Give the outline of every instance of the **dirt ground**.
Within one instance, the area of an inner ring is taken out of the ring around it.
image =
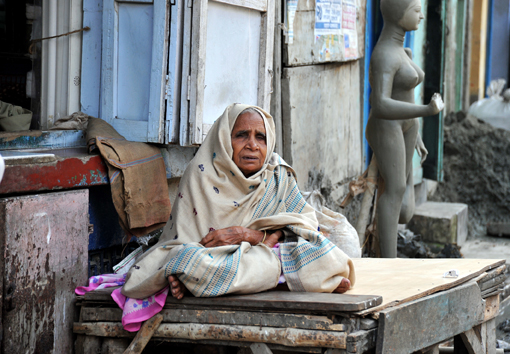
[[[440,183],[433,199],[437,201],[458,202],[469,204],[469,238],[474,238],[486,235],[486,223],[491,222],[510,222],[510,131],[493,127],[493,126],[472,116],[460,112],[450,115],[445,119],[444,140],[444,183]]]

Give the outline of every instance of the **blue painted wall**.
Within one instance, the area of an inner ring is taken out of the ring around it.
[[[486,87],[493,80],[502,78],[510,82],[510,0],[490,0],[489,5],[489,23],[487,43],[487,56],[486,79]]]

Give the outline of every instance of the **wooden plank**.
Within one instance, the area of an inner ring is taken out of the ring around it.
[[[251,352],[246,353],[252,343],[246,342],[221,341],[219,340],[202,340],[198,341],[187,339],[185,339],[157,338],[159,339],[153,339],[153,341],[176,343],[199,344],[202,345],[225,346],[233,347],[242,348],[237,354],[251,354]],[[289,351],[293,352],[304,353],[311,353],[324,354],[323,349],[314,347],[300,347],[298,348],[294,347],[292,348],[281,345],[273,344],[266,344],[271,350],[275,350],[287,352]]]
[[[465,348],[469,354],[473,354],[486,353],[486,334],[484,333],[486,329],[486,324],[482,324],[466,331],[460,334],[461,339],[464,344]]]
[[[263,13],[261,19],[260,45],[259,54],[259,71],[258,94],[257,102],[260,107],[267,111],[270,111],[271,99],[271,94],[273,91],[273,77],[274,79],[273,62],[274,36],[275,24],[275,0],[267,0],[267,12]]]
[[[486,327],[486,353],[489,354],[496,354],[496,319],[491,319],[485,323]]]
[[[475,282],[470,282],[461,286],[389,309],[382,311],[379,318],[379,329],[377,337],[377,353],[409,353],[435,344],[469,330],[483,320],[484,308],[479,289]]]
[[[377,340],[377,329],[375,328],[370,330],[363,330],[352,333],[348,335],[347,340],[347,351],[349,354],[353,353],[364,353],[374,348],[375,348]]]
[[[144,323],[129,346],[124,352],[124,354],[141,354],[143,350],[149,341],[152,337],[155,331],[159,326],[163,319],[163,316],[160,314],[156,314],[151,318]]]
[[[282,27],[280,22],[283,17],[283,5],[281,1],[275,1],[275,18],[273,56],[273,78],[270,115],[271,114],[275,123],[276,137],[275,152],[282,156],[283,156],[283,151],[282,108],[281,86],[282,64]]]
[[[0,150],[34,149],[58,149],[78,147],[85,147],[87,144],[85,140],[85,135],[84,131],[78,130],[71,130],[69,131],[48,131],[5,132],[1,132],[0,143]]]
[[[206,306],[211,309],[217,308],[242,309],[263,309],[269,311],[280,310],[313,311],[344,312],[358,311],[379,305],[382,301],[381,296],[363,295],[329,294],[330,293],[307,293],[280,291],[270,291],[256,294],[246,295],[225,296],[210,298],[206,298],[186,297],[180,300],[170,297],[167,298],[165,306],[171,305],[176,305],[181,308],[190,308],[193,306]],[[110,295],[115,288],[108,288],[87,293],[83,298],[87,301],[103,301],[112,302]]]
[[[220,340],[276,344],[292,347],[318,347],[346,349],[346,332],[319,331],[305,330],[289,328],[277,328],[254,326],[216,325],[192,324],[161,324],[154,334],[154,338],[190,339],[195,340]],[[75,323],[73,331],[77,334],[84,334],[93,336],[112,337],[132,337],[133,333],[128,332],[124,330],[121,323],[103,322],[97,322],[95,323]]]
[[[165,102],[164,98],[165,92],[166,75],[168,55],[169,21],[169,2],[166,0],[153,0],[154,6],[152,39],[153,37],[152,50],[149,103],[149,113],[147,125],[147,142],[160,143],[164,143]]]
[[[191,48],[192,44],[191,40],[192,24],[192,0],[182,0],[185,2],[184,9],[184,23],[182,32],[183,36],[182,63],[181,91],[179,133],[179,141],[181,146],[187,146],[191,145],[189,138],[190,120],[190,107],[191,85]]]
[[[471,30],[471,61],[469,82],[470,86],[470,101],[473,102],[483,98],[485,90],[485,77],[486,55],[487,24],[488,8],[489,0],[473,0],[473,9],[472,14],[473,16],[470,28]]]
[[[434,293],[443,290],[449,289],[466,282],[491,269],[496,268],[504,264],[506,260],[446,259],[373,259],[363,258],[353,260],[357,276],[355,286],[345,294],[374,294],[383,296],[383,303],[379,306],[360,312],[360,315],[378,312],[394,304],[408,302]],[[444,272],[456,268],[460,274],[458,278],[443,278]]]
[[[186,5],[186,1],[182,0],[177,0],[170,6],[170,39],[168,57],[168,66],[167,79],[165,91],[166,107],[165,144],[173,143],[179,143],[180,119],[179,120],[181,95],[187,91],[181,90],[182,80],[183,43],[184,35],[183,27],[184,25],[184,9]]]
[[[477,279],[477,283],[481,284],[502,274],[506,271],[506,264],[503,265],[498,267],[480,275]]]
[[[220,2],[231,5],[236,6],[244,7],[249,9],[253,9],[262,12],[264,12],[268,10],[268,1],[271,1],[269,0],[216,0],[214,1]]]
[[[238,325],[245,325],[271,327],[280,327],[321,330],[338,331],[346,331],[346,325],[335,323],[326,316],[298,315],[279,313],[228,311],[177,309],[163,309],[160,313],[163,317],[163,323],[190,323],[213,324]],[[89,307],[83,307],[81,310],[81,322],[110,322],[121,321],[122,315],[122,310],[117,308]]]
[[[208,0],[193,0],[192,17],[191,53],[190,72],[190,82],[188,83],[189,101],[188,134],[190,145],[202,144],[202,130],[204,107],[205,72],[206,60],[207,28],[207,16]]]
[[[83,5],[83,26],[87,26],[91,30],[83,32],[82,43],[81,76],[81,82],[80,86],[81,92],[80,102],[81,106],[81,111],[87,114],[95,117],[99,116],[100,97],[101,57],[102,16],[102,0],[84,0]]]
[[[364,310],[379,305],[382,301],[381,296],[361,295],[332,294],[324,293],[308,293],[276,291],[247,295],[227,296],[212,298],[195,298],[189,297],[179,300],[169,297],[166,304],[206,305],[204,306],[227,307],[245,309],[286,310],[309,311],[348,312]]]
[[[506,280],[507,276],[506,274],[501,274],[497,276],[490,279],[479,284],[480,288],[481,292],[482,291],[496,287],[497,287],[502,284]]]

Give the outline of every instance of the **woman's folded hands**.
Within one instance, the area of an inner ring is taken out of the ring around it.
[[[235,226],[212,231],[207,234],[199,243],[208,248],[229,245],[238,245],[242,242],[248,242],[253,246],[262,243],[271,248],[275,245],[283,234],[282,230],[272,230],[264,231],[254,230],[239,226]]]

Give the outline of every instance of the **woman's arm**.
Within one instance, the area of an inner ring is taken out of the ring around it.
[[[204,246],[209,248],[212,247],[216,247],[228,245],[237,245],[242,243],[240,242],[248,242],[253,246],[263,241],[264,244],[271,248],[275,245],[283,234],[282,230],[268,230],[266,231],[254,230],[239,226],[235,226],[226,228],[209,232],[200,242]]]

